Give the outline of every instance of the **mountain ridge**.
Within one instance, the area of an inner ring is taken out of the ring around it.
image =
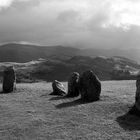
[[[111,57],[116,56],[123,57],[137,61],[139,64],[140,62],[140,58],[139,53],[140,55],[140,50],[138,49],[130,49],[126,50],[122,49],[99,49],[95,48],[81,49],[68,46],[63,46],[59,45],[55,46],[43,46],[27,44],[9,43],[10,44],[5,44],[0,46],[0,62],[20,62],[18,63],[24,62],[28,62],[32,60],[35,60],[40,58],[47,59],[66,60],[70,59],[71,57],[78,56],[88,56],[92,57],[101,56]]]

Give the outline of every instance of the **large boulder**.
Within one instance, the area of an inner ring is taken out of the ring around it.
[[[80,76],[79,81],[79,89],[81,96],[82,99],[86,101],[96,101],[100,99],[101,88],[101,84],[99,80],[95,74],[94,75],[93,71],[89,70],[90,71],[86,71]]]
[[[4,71],[3,76],[3,92],[7,93],[11,92],[15,89],[16,83],[16,76],[15,71],[13,66],[9,66],[11,67],[7,67]]]
[[[79,79],[79,73],[75,72],[73,72],[70,76],[68,82],[68,92],[66,96],[69,97],[75,97],[79,96],[79,89],[78,85]]]
[[[134,106],[130,109],[129,113],[140,117],[140,72],[137,76],[136,85],[136,91],[135,98],[135,102]]]
[[[55,79],[52,83],[53,92],[49,95],[58,95],[62,96],[66,95],[66,91],[64,85],[60,82],[56,80]]]

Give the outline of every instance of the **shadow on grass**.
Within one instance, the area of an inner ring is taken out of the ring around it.
[[[56,96],[49,99],[52,100],[56,100],[67,99],[72,100],[70,99],[75,100],[79,98],[79,96],[73,97],[65,95],[64,96],[58,95],[54,95]]]
[[[85,101],[80,98],[80,99],[73,100],[69,102],[65,102],[57,105],[55,107],[59,109],[73,106],[77,106],[78,105],[92,103],[90,102]],[[94,100],[94,102],[95,102],[95,101]]]
[[[9,94],[14,92],[8,92],[0,91],[0,94]]]
[[[119,116],[116,120],[121,127],[125,130],[131,131],[136,130],[140,130],[140,118],[136,116],[132,115],[128,113],[124,114],[126,115]]]
[[[47,94],[44,94],[40,95],[40,97],[45,97],[49,95]]]
[[[55,96],[57,97],[53,97],[48,100],[53,100],[51,101],[56,100],[67,99],[67,97],[65,96]]]
[[[4,92],[2,91],[0,91],[0,94],[4,94]]]
[[[39,96],[42,97],[43,97],[51,95],[51,96],[56,96],[62,98],[66,95],[59,95],[55,94],[52,92],[50,93],[46,93]],[[55,97],[53,97],[53,98],[54,98]]]

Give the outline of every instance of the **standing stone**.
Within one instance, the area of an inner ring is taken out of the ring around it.
[[[100,99],[101,88],[101,84],[99,80],[95,74],[94,75],[93,71],[86,71],[80,76],[79,81],[79,89],[81,96],[82,99],[86,101],[96,101]]]
[[[75,72],[73,72],[70,76],[68,82],[68,92],[66,96],[69,97],[75,97],[79,96],[79,89],[78,85],[79,79],[79,73]]]
[[[13,66],[9,66],[11,67],[7,67],[4,71],[3,76],[3,92],[8,93],[13,91],[15,87],[16,82],[15,84],[16,77],[15,72],[15,71]]]
[[[52,83],[53,92],[49,95],[58,95],[62,96],[66,95],[66,91],[64,85],[60,82],[56,80]]]
[[[136,85],[136,91],[135,98],[135,102],[134,106],[130,109],[129,113],[140,117],[140,72],[137,76]]]

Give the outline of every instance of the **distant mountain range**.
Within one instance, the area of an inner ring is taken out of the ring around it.
[[[12,44],[8,44],[2,45],[0,47],[0,62],[20,62],[18,63],[24,62],[28,62],[32,60],[35,60],[40,58],[47,59],[66,60],[70,59],[71,57],[78,56],[88,56],[92,57],[103,56],[111,57],[116,56],[124,57],[137,61],[139,64],[140,62],[140,50],[138,49],[130,49],[126,50],[122,49],[93,49],[95,48],[89,49],[81,49],[65,46],[67,47],[61,46],[41,46],[24,44],[20,44],[10,43]]]

